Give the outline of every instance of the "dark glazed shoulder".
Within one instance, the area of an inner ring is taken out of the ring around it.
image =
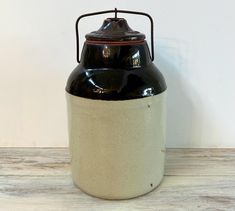
[[[167,87],[164,78],[161,73],[153,63],[151,63],[147,66],[133,69],[104,68],[98,69],[85,69],[81,64],[77,66],[70,76],[67,82],[66,91],[71,94],[77,96],[93,99],[112,100],[123,100],[141,98],[156,95],[161,93],[165,91]]]

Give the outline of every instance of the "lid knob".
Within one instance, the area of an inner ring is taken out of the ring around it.
[[[143,40],[145,39],[145,35],[137,31],[132,30],[129,26],[127,22],[124,18],[108,18],[104,20],[103,24],[98,31],[94,31],[86,35],[86,39],[88,40],[92,40],[111,41],[122,41],[139,40]]]

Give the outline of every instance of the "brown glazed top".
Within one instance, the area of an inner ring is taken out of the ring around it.
[[[80,64],[78,65],[70,75],[67,82],[66,91],[73,95],[91,99],[110,100],[123,100],[134,99],[152,96],[159,94],[165,91],[167,87],[163,75],[152,62],[148,46],[145,40],[145,35],[137,31],[132,30],[128,25],[126,20],[122,18],[107,18],[103,23],[99,30],[90,33],[86,35],[86,40],[83,47]]]

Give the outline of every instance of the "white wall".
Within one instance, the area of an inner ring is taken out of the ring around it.
[[[234,11],[235,3],[231,0],[180,0],[176,1],[170,0],[150,0],[140,1],[108,0],[94,1],[72,0],[68,1],[56,0],[0,0],[0,146],[67,146],[67,129],[66,108],[64,90],[66,80],[69,74],[76,65],[75,52],[75,40],[74,23],[77,16],[84,13],[114,8],[144,11],[150,13],[155,20],[156,44],[156,63],[166,78],[168,86],[168,114],[167,147],[235,147],[235,84],[234,79],[235,73],[235,15]],[[81,24],[81,30],[85,33],[98,28],[105,16],[98,18],[89,18]],[[129,23],[132,27],[149,34],[148,23],[144,18],[135,18],[128,16]]]

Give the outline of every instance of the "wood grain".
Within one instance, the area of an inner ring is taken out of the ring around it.
[[[69,161],[70,162],[69,156],[69,152],[67,148],[0,148],[0,175],[58,175],[69,175],[70,171]]]
[[[203,175],[222,175],[235,175],[235,149],[169,149],[167,150],[165,175],[190,175],[194,176]]]
[[[64,148],[49,149],[37,148],[0,148],[0,210],[8,211],[9,210],[25,211],[30,210],[52,210],[107,211],[134,211],[138,210],[151,211],[193,211],[197,210],[202,211],[235,211],[235,180],[234,149],[168,149],[166,161],[166,175],[160,186],[149,194],[131,200],[115,201],[102,200],[89,196],[78,189],[74,187],[70,175],[68,149]]]

